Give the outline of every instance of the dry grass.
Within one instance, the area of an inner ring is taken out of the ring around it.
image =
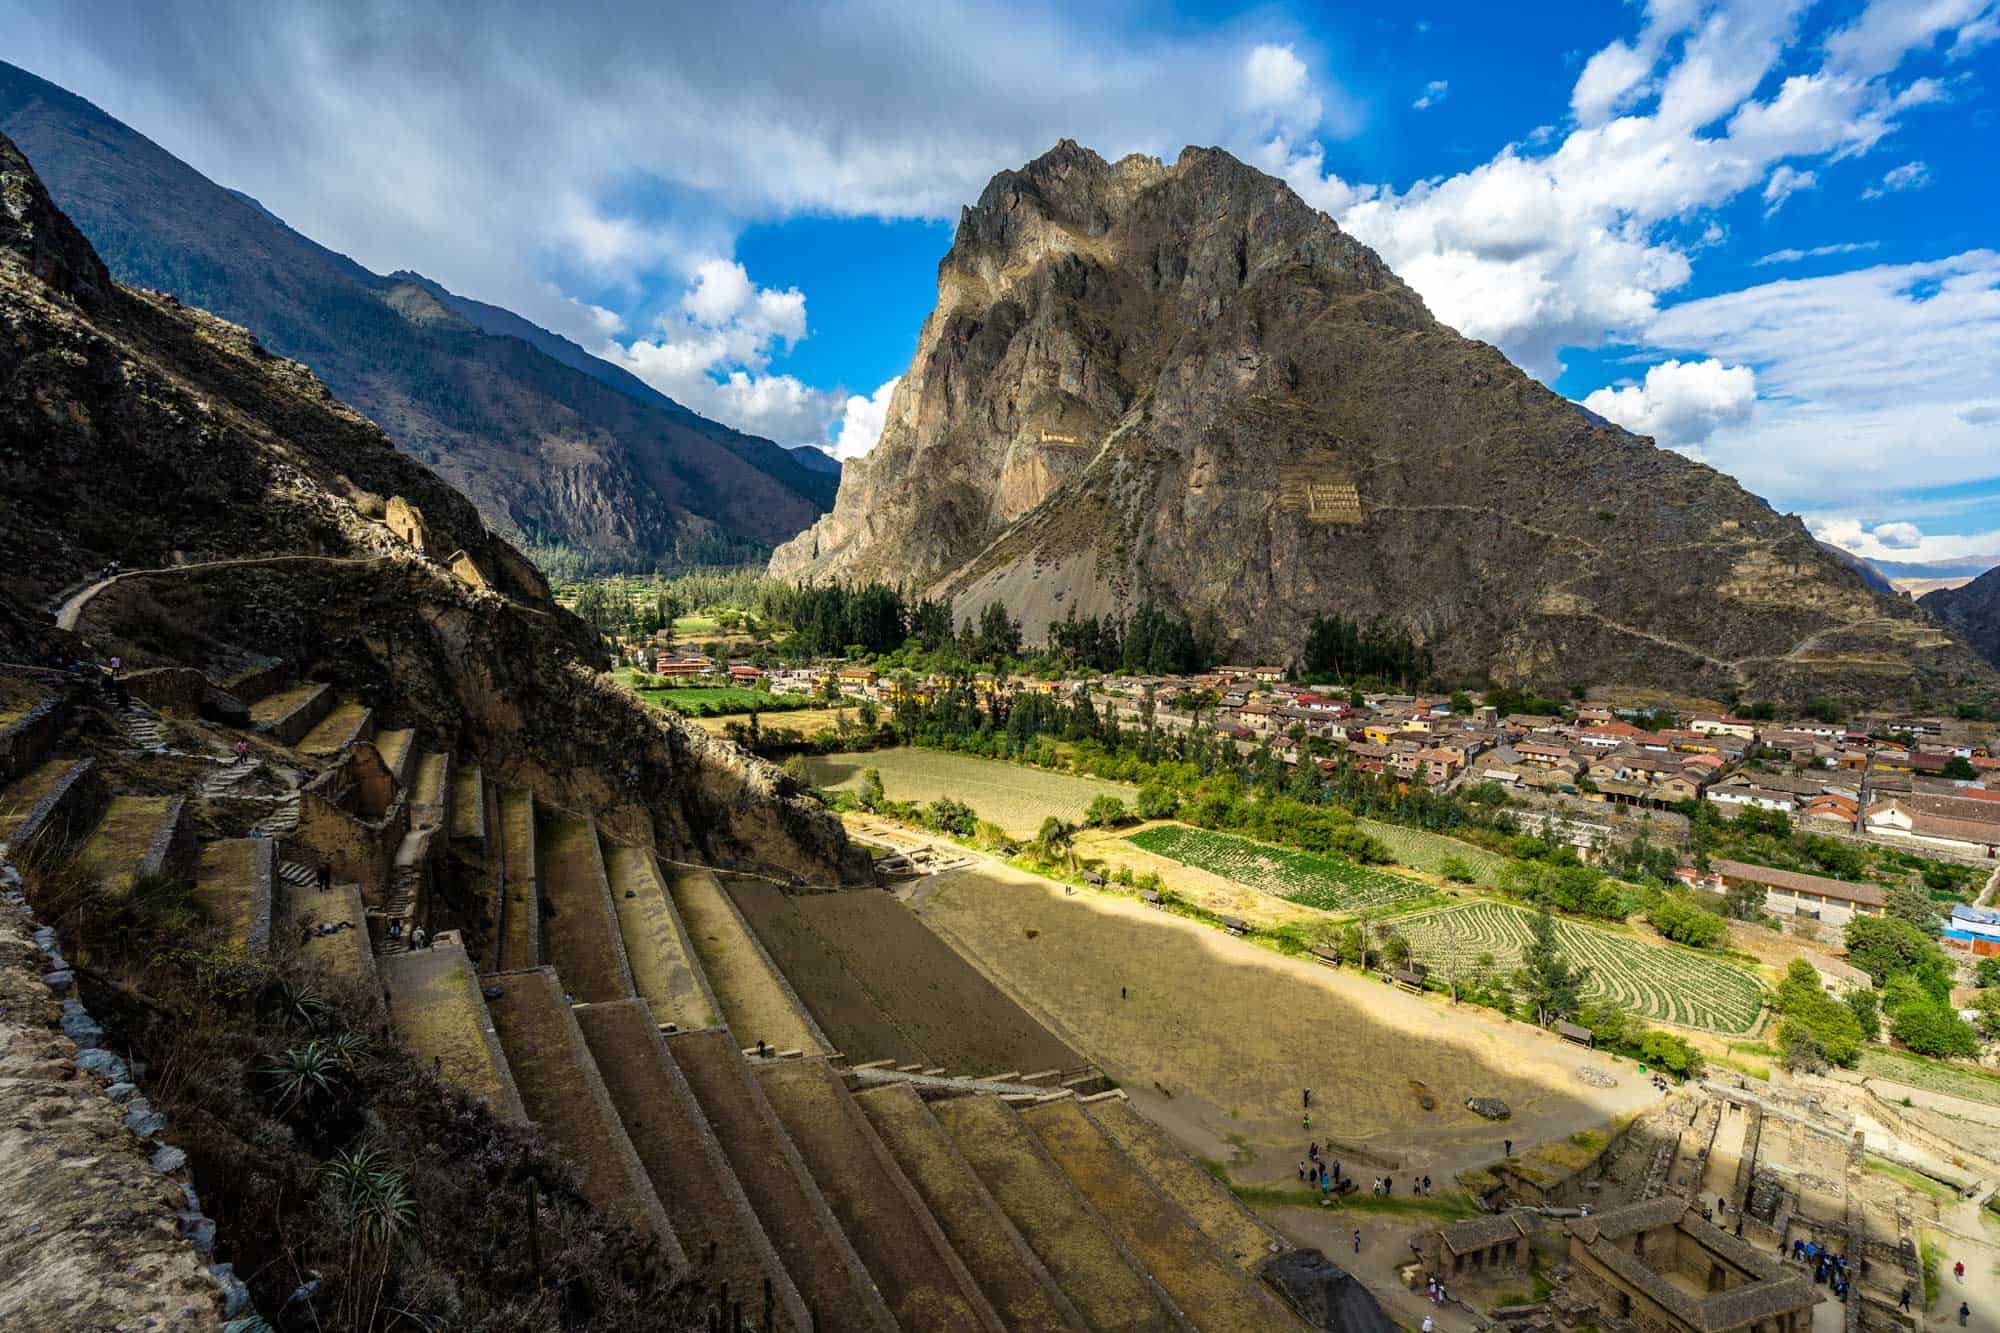
[[[761,712],[758,717],[759,729],[766,733],[780,729],[795,731],[808,739],[836,729],[840,717],[844,714],[850,723],[858,726],[858,716],[853,706],[841,709],[804,709],[775,712]],[[689,719],[692,724],[716,736],[725,736],[730,724],[747,725],[750,715],[746,712]]]
[[[500,831],[503,847],[506,885],[499,926],[498,969],[511,970],[536,966],[540,961],[540,920],[535,843],[535,811],[532,793],[522,787],[503,790],[499,802]]]
[[[1104,1226],[1082,1204],[1077,1189],[1041,1149],[1035,1137],[1014,1113],[993,1098],[979,1096],[941,1101],[933,1105],[935,1114],[1004,1212],[1090,1324],[1098,1328],[1167,1330],[1174,1327],[1139,1273],[1128,1262]]]
[[[1263,1333],[1292,1324],[1285,1311],[1228,1258],[1210,1244],[1170,1200],[1151,1187],[1132,1161],[1093,1124],[1073,1100],[1028,1108],[1021,1116],[1076,1186],[1199,1329]]]
[[[1464,1108],[1470,1096],[1499,1096],[1511,1105],[1520,1141],[1594,1125],[1644,1092],[1636,1088],[1600,1093],[1576,1081],[1571,1069],[1588,1057],[1527,1026],[1287,957],[1123,897],[1077,892],[991,862],[939,876],[920,915],[1064,1039],[1128,1088],[1162,1093],[1218,1139],[1238,1134],[1255,1147],[1295,1146],[1300,1138],[1300,1087],[1315,1088],[1315,1119],[1349,1142],[1484,1147],[1497,1137],[1491,1125]]]
[[[577,818],[545,818],[539,822],[536,838],[541,896],[554,914],[549,917],[547,960],[558,969],[566,988],[581,1002],[611,1001],[630,994],[615,918],[609,906],[609,892],[592,820]]]
[[[777,1048],[819,1053],[820,1046],[728,901],[712,872],[694,869],[674,875],[671,895],[686,927],[697,956],[737,1043],[746,1047],[761,1040]]]
[[[810,757],[806,761],[810,781],[816,786],[835,789],[857,788],[866,769],[878,769],[889,798],[926,803],[945,796],[967,803],[983,819],[992,821],[1013,837],[1032,837],[1045,817],[1054,815],[1077,823],[1092,799],[1103,794],[1114,795],[1132,809],[1137,791],[1131,785],[1066,775],[1001,761],[911,747],[886,750]]]
[[[433,1063],[446,1080],[479,1098],[497,1112],[504,1112],[505,1103],[500,1075],[481,1027],[475,976],[462,951],[440,948],[386,957],[380,965],[388,992],[391,1022],[399,1038],[422,1062]]]
[[[647,1001],[658,1020],[689,1028],[710,1026],[720,1021],[699,982],[694,959],[685,946],[654,859],[644,848],[612,845],[604,852],[613,901],[638,994]]]
[[[73,859],[80,871],[97,878],[108,892],[121,895],[128,891],[144,855],[170,815],[174,797],[116,796],[106,805],[102,818]]]
[[[900,1083],[863,1091],[855,1099],[937,1220],[955,1250],[1009,1329],[1051,1333],[1070,1328],[1050,1290],[1022,1260],[1019,1240],[911,1086]]]
[[[369,715],[369,711],[364,705],[351,700],[341,702],[302,738],[296,748],[302,755],[315,756],[333,755],[356,737]]]
[[[1212,1176],[1167,1137],[1163,1130],[1123,1101],[1111,1100],[1088,1107],[1088,1115],[1135,1160],[1146,1177],[1183,1210],[1206,1235],[1247,1272],[1255,1273],[1266,1257],[1270,1233],[1243,1207],[1225,1185]]]

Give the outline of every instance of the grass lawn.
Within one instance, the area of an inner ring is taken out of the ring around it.
[[[1686,949],[1654,943],[1565,920],[1555,922],[1559,942],[1572,961],[1590,969],[1583,993],[1585,1000],[1608,1000],[1632,1013],[1652,1019],[1727,1034],[1750,1031],[1758,1019],[1764,992],[1760,983],[1747,971]],[[1410,942],[1413,959],[1430,964],[1435,971],[1456,965],[1461,977],[1469,977],[1482,954],[1492,956],[1494,973],[1511,976],[1530,937],[1531,912],[1509,904],[1482,900],[1421,913],[1397,922],[1397,929]]]
[[[1130,808],[1136,803],[1136,789],[1130,785],[1062,774],[996,760],[907,746],[883,750],[807,757],[809,780],[820,788],[849,789],[857,787],[866,768],[879,769],[888,798],[926,803],[947,795],[970,805],[979,818],[993,822],[1013,837],[1033,837],[1045,816],[1054,815],[1078,823],[1092,799],[1101,794],[1115,795]]]
[[[1971,1068],[1887,1048],[1868,1046],[1862,1050],[1859,1067],[1863,1075],[1904,1083],[1921,1089],[2000,1106],[2000,1077]]]
[[[1424,882],[1337,857],[1283,848],[1235,835],[1164,823],[1132,833],[1130,840],[1147,851],[1195,866],[1288,900],[1329,911],[1346,911],[1395,905],[1424,897],[1433,891]]]

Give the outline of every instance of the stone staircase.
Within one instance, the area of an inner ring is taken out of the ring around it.
[[[134,748],[146,753],[161,754],[167,751],[166,734],[157,714],[142,704],[133,701],[120,709],[117,716],[120,727]]]

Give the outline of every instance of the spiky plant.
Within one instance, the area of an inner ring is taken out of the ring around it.
[[[333,1007],[321,993],[310,985],[279,980],[271,986],[265,998],[266,1013],[283,1027],[311,1031],[319,1031],[334,1015]]]
[[[300,1106],[329,1104],[337,1099],[346,1076],[346,1064],[327,1042],[309,1041],[304,1046],[288,1048],[259,1072],[268,1082],[277,1100],[276,1108],[280,1115]]]

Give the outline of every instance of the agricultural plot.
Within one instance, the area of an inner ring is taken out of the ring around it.
[[[1861,1055],[1860,1070],[1866,1076],[1903,1083],[1917,1088],[2000,1106],[2000,1079],[1988,1073],[1891,1049],[1865,1047]]]
[[[864,770],[875,767],[880,772],[886,794],[892,799],[927,803],[945,795],[969,804],[979,817],[997,824],[1012,837],[1031,837],[1049,814],[1078,823],[1093,798],[1108,793],[1132,807],[1136,804],[1137,789],[1129,785],[1051,772],[1008,762],[911,747],[884,750],[807,758],[809,780],[817,787],[835,789],[857,788]]]
[[[1349,911],[1387,907],[1417,899],[1432,891],[1421,881],[1340,858],[1281,848],[1233,835],[1175,825],[1155,825],[1130,835],[1130,841],[1148,851],[1188,864],[1288,900],[1327,911]]]
[[[1556,924],[1558,940],[1573,962],[1591,969],[1583,994],[1586,1001],[1606,1001],[1642,1017],[1722,1033],[1742,1033],[1756,1025],[1763,997],[1762,986],[1745,971],[1702,955],[1559,920]],[[1461,976],[1471,976],[1481,955],[1492,955],[1494,972],[1510,975],[1518,966],[1530,936],[1532,914],[1525,909],[1491,901],[1461,904],[1398,921],[1397,929],[1411,945],[1412,957],[1438,970],[1454,965]]]
[[[1489,850],[1449,836],[1364,818],[1356,818],[1357,827],[1387,845],[1399,864],[1429,873],[1443,875],[1445,864],[1455,858],[1474,871],[1475,882],[1488,887],[1496,887],[1499,871],[1505,866],[1507,858]]]

